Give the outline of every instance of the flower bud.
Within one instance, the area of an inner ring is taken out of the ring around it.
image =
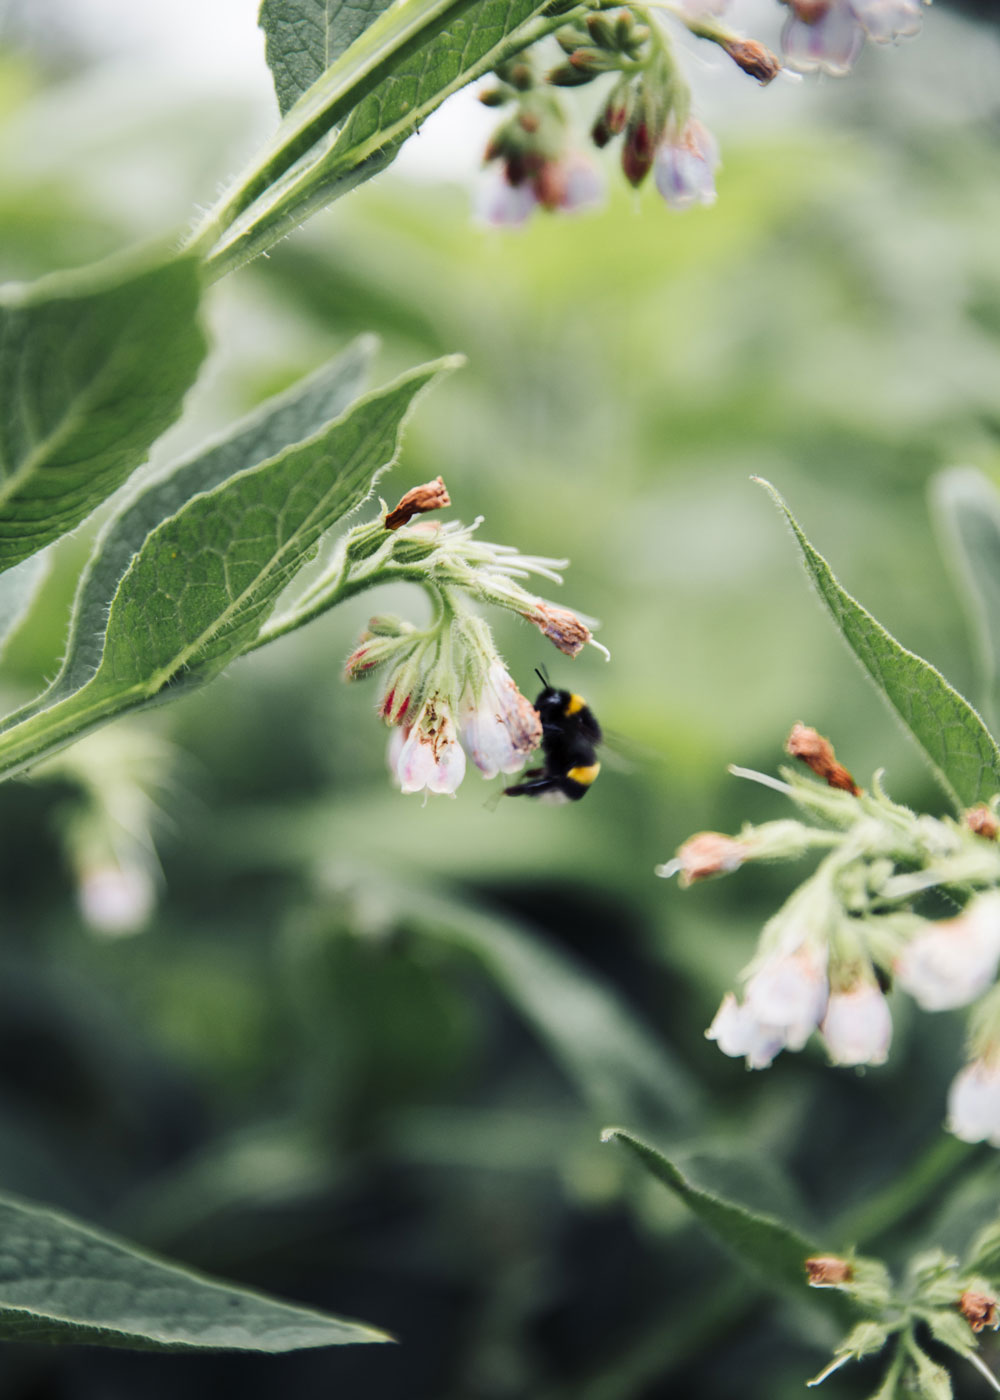
[[[727,54],[743,71],[756,78],[763,87],[767,85],[781,72],[781,64],[774,54],[762,44],[752,39],[744,39],[733,36],[722,40],[721,45]]]
[[[741,866],[747,855],[747,845],[740,840],[715,832],[700,832],[688,839],[678,850],[674,859],[656,869],[657,874],[668,878],[677,872],[681,887],[686,888],[695,882],[720,874],[733,872]]]
[[[122,865],[110,861],[105,864],[85,870],[81,874],[77,894],[81,913],[87,924],[97,933],[112,937],[136,933],[148,922],[155,904],[155,885],[149,870],[136,864]]]
[[[622,153],[622,169],[627,180],[636,188],[643,182],[653,165],[656,141],[647,120],[640,114],[628,122]]]
[[[590,631],[577,615],[568,609],[538,601],[531,612],[525,614],[558,649],[568,656],[575,657],[592,638]]]
[[[813,1256],[805,1261],[808,1285],[812,1287],[836,1287],[850,1282],[854,1275],[853,1265],[847,1260],[836,1256]]]

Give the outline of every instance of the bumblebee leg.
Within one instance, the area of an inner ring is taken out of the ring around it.
[[[525,780],[504,789],[505,795],[541,795],[548,792],[561,790],[559,779],[544,775],[544,770],[529,770]],[[542,776],[532,776],[538,773]]]

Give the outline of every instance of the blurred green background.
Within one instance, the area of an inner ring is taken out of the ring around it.
[[[828,1068],[815,1048],[751,1077],[702,1038],[705,1026],[797,872],[760,869],[684,893],[651,873],[690,832],[786,815],[778,797],[727,775],[731,761],[773,772],[796,719],[825,732],[862,783],[880,766],[896,799],[940,811],[928,774],[811,599],[787,535],[751,474],[773,480],[846,584],[897,636],[972,693],[975,673],[925,497],[931,475],[957,462],[996,474],[1000,375],[1000,51],[996,31],[936,5],[918,43],[865,54],[852,80],[757,88],[734,72],[694,70],[724,153],[717,207],[680,216],[610,180],[609,205],[595,217],[539,219],[515,235],[473,226],[467,184],[403,162],[211,293],[214,360],[155,460],[162,464],[330,356],[361,330],[381,334],[380,378],[439,352],[464,351],[469,363],[419,408],[385,495],[442,473],[459,517],[485,516],[485,537],[573,560],[557,600],[596,616],[613,658],[560,659],[531,629],[497,618],[496,637],[525,690],[537,665],[584,694],[618,742],[589,801],[571,809],[486,802],[495,786],[469,776],[455,801],[402,798],[388,784],[375,685],[344,688],[339,665],[372,608],[419,617],[420,597],[372,594],[236,667],[207,690],[143,722],[176,754],[156,836],[165,879],[150,927],[131,939],[99,938],[80,919],[62,831],[78,796],[70,774],[0,788],[0,1187],[64,1207],[197,1266],[389,1328],[403,1344],[249,1361],[7,1347],[0,1372],[8,1397],[211,1396],[225,1379],[254,1394],[371,1396],[387,1400],[651,1400],[674,1395],[780,1400],[823,1366],[832,1336],[772,1302],[597,1134],[610,1121],[642,1131],[676,1154],[738,1163],[745,1188],[823,1236],[842,1212],[881,1200],[889,1255],[929,1231],[950,1170],[991,1172],[989,1149],[944,1151],[939,1188],[907,1216],[891,1184],[925,1154],[941,1153],[944,1094],[962,1054],[959,1020],[898,1012],[893,1062],[866,1074]],[[253,30],[253,4],[225,4],[210,20],[183,6],[168,23],[191,32],[158,56],[127,36],[115,5],[48,1],[1,11],[0,275],[26,279],[183,226],[273,121],[263,59],[233,80],[224,36]],[[41,601],[8,650],[0,681],[11,705],[52,674],[93,522],[60,546]],[[868,1366],[825,1383],[830,1400],[870,1394],[879,1372]],[[475,166],[477,150],[456,148],[456,169]]]

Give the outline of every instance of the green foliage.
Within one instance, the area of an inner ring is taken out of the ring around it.
[[[972,468],[953,468],[936,476],[931,484],[931,500],[940,522],[942,537],[967,614],[979,665],[979,682],[986,714],[995,718],[1000,697],[1000,493],[982,473]]]
[[[184,258],[165,263],[129,262],[55,275],[29,287],[11,287],[0,295],[0,396],[6,408],[0,430],[0,569],[10,568],[74,527],[115,491],[144,459],[152,443],[177,418],[185,394],[195,377],[207,347],[197,321],[201,274],[196,260]]]
[[[283,116],[298,99],[381,13],[388,9],[393,0],[262,0],[258,21],[266,36],[266,57],[273,76],[280,111]]]
[[[604,1141],[620,1141],[653,1176],[675,1194],[713,1235],[747,1267],[762,1274],[771,1286],[800,1297],[808,1296],[804,1261],[817,1250],[805,1237],[777,1218],[741,1204],[732,1197],[697,1186],[664,1154],[623,1129],[609,1128],[602,1134]],[[733,1184],[738,1190],[741,1170],[733,1172]]]
[[[302,94],[260,156],[197,231],[191,244],[204,252],[209,276],[218,276],[263,251],[309,215],[385,168],[394,158],[401,144],[448,96],[487,72],[557,22],[534,29],[529,26],[548,6],[531,0],[413,0],[407,5],[387,8]],[[278,10],[268,9],[269,61],[277,65],[276,82],[285,84],[287,48],[275,44]]]
[[[268,401],[215,442],[168,468],[153,483],[129,498],[101,531],[79,583],[71,617],[67,646],[58,674],[39,698],[0,723],[1,731],[75,693],[95,675],[103,655],[109,604],[130,564],[154,529],[179,511],[195,495],[210,492],[239,473],[260,466],[290,445],[311,437],[346,410],[360,390],[375,349],[373,338],[359,338],[343,353],[284,393]]]
[[[215,1281],[142,1252],[118,1240],[57,1213],[0,1196],[0,1229],[4,1241],[0,1258],[0,1338],[6,1340],[75,1343],[166,1351],[216,1349],[277,1353],[305,1348],[392,1340],[376,1329],[302,1308]]]
[[[211,678],[233,659],[256,645],[261,627],[282,591],[311,558],[322,535],[352,512],[368,495],[378,474],[396,458],[403,422],[417,393],[444,369],[455,365],[454,359],[427,366],[356,402],[329,426],[194,497],[145,536],[111,598],[99,665],[82,687],[12,727],[0,741],[0,764],[9,773],[116,714],[153,702],[168,685],[180,683],[185,689]]]
[[[764,482],[792,529],[799,546],[807,573],[843,637],[923,750],[944,790],[959,809],[990,798],[1000,791],[1000,750],[978,714],[932,665],[899,644],[856,600],[842,588],[825,559],[812,547],[778,492]]]

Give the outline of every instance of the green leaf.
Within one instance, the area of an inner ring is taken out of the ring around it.
[[[208,277],[218,277],[272,245],[309,215],[387,166],[401,145],[444,100],[559,23],[557,17],[536,21],[549,6],[536,0],[411,0],[385,10],[297,101],[264,151],[193,235],[191,245],[205,253]]]
[[[280,111],[283,116],[297,100],[394,0],[262,0],[258,22],[266,37],[266,58],[273,78]]]
[[[1000,1219],[993,1219],[977,1233],[970,1246],[967,1258],[964,1265],[964,1272],[983,1274],[992,1279],[1000,1282]],[[995,1184],[991,1183],[994,1201],[996,1189]]]
[[[150,446],[178,416],[184,395],[195,378],[207,347],[197,321],[201,277],[195,260],[184,258],[153,266],[117,261],[78,272],[57,274],[29,286],[11,286],[0,291],[0,507],[0,570],[12,567],[76,525],[120,486],[144,459]]]
[[[28,613],[37,591],[46,577],[50,560],[47,554],[39,553],[25,560],[20,564],[0,575],[0,656],[2,656],[6,642]]]
[[[409,887],[405,892],[409,918],[432,937],[469,951],[534,1029],[598,1116],[629,1103],[635,1112],[652,1112],[661,1120],[676,1120],[692,1113],[695,1094],[688,1076],[613,992],[564,953],[498,917],[491,917],[465,904],[458,904]]]
[[[386,1334],[364,1325],[295,1306],[212,1279],[146,1253],[58,1213],[4,1196],[0,1198],[0,1336],[5,1340],[82,1343],[149,1350],[218,1349],[278,1353],[311,1347],[392,1340]]]
[[[42,695],[0,724],[0,732],[78,691],[96,673],[102,657],[109,605],[126,570],[150,533],[197,494],[211,491],[233,476],[269,460],[291,444],[310,437],[343,412],[360,391],[377,343],[373,337],[360,337],[339,356],[285,392],[267,401],[235,426],[224,437],[168,468],[157,480],[126,501],[101,532],[77,590],[66,651],[59,673]]]
[[[360,400],[326,429],[196,497],[151,533],[123,577],[111,605],[100,666],[87,684],[55,705],[29,717],[0,736],[0,772],[15,772],[123,711],[138,708],[207,681],[256,642],[261,625],[283,589],[312,556],[320,537],[359,505],[371,491],[374,479],[395,458],[405,417],[420,389],[458,362],[452,358],[419,368]]]
[[[651,1174],[681,1199],[704,1226],[728,1249],[750,1268],[761,1274],[775,1287],[802,1297],[810,1293],[806,1279],[805,1260],[818,1252],[816,1247],[794,1229],[776,1218],[693,1184],[672,1161],[650,1145],[623,1129],[610,1127],[601,1135],[604,1141],[620,1141]]]
[[[924,1321],[935,1340],[948,1347],[964,1357],[968,1357],[976,1351],[977,1344],[970,1326],[958,1311],[946,1311],[934,1308],[915,1310],[917,1315]]]
[[[954,468],[936,475],[931,484],[931,498],[941,533],[945,556],[952,568],[960,595],[965,605],[977,656],[982,694],[987,712],[994,714],[1000,688],[1000,492],[983,474],[973,468]]]
[[[909,1358],[912,1366],[908,1380],[912,1387],[912,1392],[921,1397],[921,1400],[950,1400],[953,1394],[949,1375],[946,1369],[936,1363],[911,1339],[908,1345]]]
[[[785,516],[799,544],[806,570],[839,630],[872,679],[924,751],[939,782],[958,809],[989,799],[1000,790],[1000,750],[977,712],[928,662],[903,647],[841,586],[824,558],[813,548],[778,492],[768,482],[756,478],[768,491]]]

